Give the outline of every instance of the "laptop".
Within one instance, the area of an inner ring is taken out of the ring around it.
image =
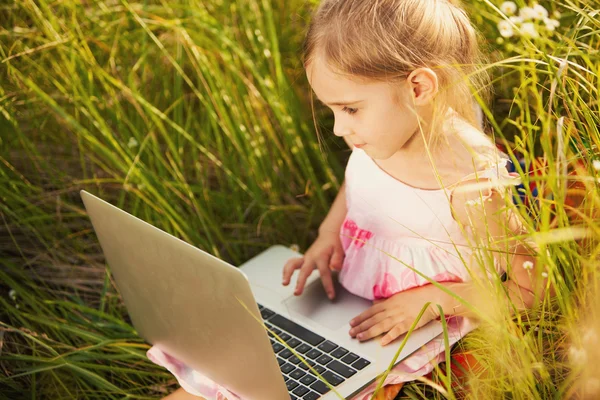
[[[237,268],[135,217],[82,189],[80,194],[133,324],[140,336],[246,400],[317,399],[351,399],[388,368],[404,336],[384,347],[375,339],[361,343],[349,336],[349,321],[372,305],[369,301],[347,292],[337,283],[335,301],[327,299],[317,272],[311,275],[301,296],[293,296],[294,281],[288,287],[281,285],[282,269],[288,259],[301,255],[281,245],[270,247]],[[442,333],[440,321],[433,321],[412,333],[396,361],[399,362]],[[332,390],[317,375],[329,382],[336,390]]]

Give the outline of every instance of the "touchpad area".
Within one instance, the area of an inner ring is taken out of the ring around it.
[[[342,327],[349,327],[349,321],[373,305],[371,301],[355,295],[349,292],[342,287],[336,279],[334,280],[336,297],[333,301],[329,300],[319,278],[306,287],[302,295],[298,296],[291,296],[282,302],[292,316],[299,315],[309,319],[331,330],[337,330]]]

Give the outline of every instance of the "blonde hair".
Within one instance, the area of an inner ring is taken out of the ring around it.
[[[474,127],[479,127],[478,119],[474,104],[472,90],[477,91],[484,101],[488,100],[489,76],[480,67],[485,59],[479,49],[478,35],[472,26],[468,16],[457,0],[323,0],[313,15],[304,43],[303,63],[306,68],[315,57],[321,56],[332,69],[340,73],[370,80],[394,82],[403,80],[414,70],[421,67],[431,68],[438,75],[439,91],[434,103],[435,111],[447,110],[449,106],[462,118]],[[442,114],[434,112],[434,116]]]

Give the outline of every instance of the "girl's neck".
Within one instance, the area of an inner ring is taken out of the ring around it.
[[[453,183],[468,173],[472,167],[471,155],[464,145],[463,140],[452,119],[457,116],[449,115],[440,126],[440,131],[435,133],[436,137],[436,144],[432,144],[430,140],[427,147],[425,140],[432,136],[427,132],[422,133],[419,129],[402,149],[386,160],[374,160],[378,165],[390,175],[411,185],[428,189],[435,188],[439,182],[436,175],[440,177],[445,184]],[[432,163],[436,165],[434,170]]]

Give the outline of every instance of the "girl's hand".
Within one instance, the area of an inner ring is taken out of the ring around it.
[[[421,311],[423,306],[434,298],[432,290],[439,290],[433,285],[430,284],[398,293],[386,299],[375,300],[373,306],[350,321],[351,328],[349,332],[350,336],[355,337],[360,341],[365,341],[387,332],[387,333],[381,340],[381,345],[386,345],[408,331]],[[439,316],[438,308],[432,303],[423,314],[417,325],[418,328],[435,319]]]
[[[306,252],[303,257],[290,259],[284,267],[282,284],[287,287],[295,270],[300,269],[294,294],[298,295],[302,294],[307,279],[316,267],[319,271],[322,283],[329,299],[335,298],[335,291],[332,278],[331,270],[341,270],[344,257],[344,253],[339,235],[338,233],[328,232],[324,232],[319,234],[316,240]]]

